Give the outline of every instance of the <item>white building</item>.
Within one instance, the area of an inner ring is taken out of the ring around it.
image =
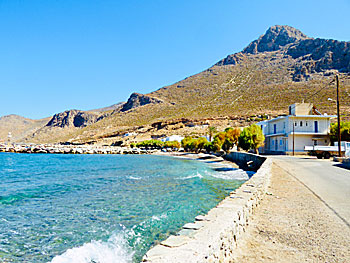
[[[293,147],[295,152],[304,152],[304,146],[317,145],[330,145],[330,140],[329,136],[330,128],[330,119],[337,116],[323,115],[314,108],[312,104],[308,103],[295,103],[289,107],[289,115],[282,116],[269,120],[264,121],[257,123],[262,129],[265,136],[265,146],[261,148],[261,152],[281,154],[286,153],[293,153]]]
[[[162,140],[163,142],[168,141],[177,141],[181,143],[181,140],[185,138],[184,137],[179,135],[172,135],[163,139]]]

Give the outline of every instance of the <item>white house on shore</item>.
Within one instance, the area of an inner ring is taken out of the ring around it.
[[[262,129],[265,136],[265,146],[258,150],[263,153],[280,154],[289,154],[293,152],[293,148],[296,153],[304,152],[304,147],[312,145],[322,145],[326,146],[330,145],[330,139],[329,135],[330,129],[330,119],[337,116],[323,115],[310,103],[295,103],[289,107],[289,115],[280,116],[276,118],[257,123]]]
[[[184,137],[179,135],[171,135],[171,136],[161,139],[163,142],[168,141],[177,141],[181,143],[181,140],[185,138]]]

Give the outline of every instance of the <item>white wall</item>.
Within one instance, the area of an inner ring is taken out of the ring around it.
[[[318,123],[318,133],[322,133],[324,134],[329,133],[329,129],[330,123],[329,119],[306,117],[295,117],[291,118],[287,118],[289,119],[288,124],[288,128],[287,132],[291,133],[293,130],[293,123],[295,124],[296,123],[298,125],[294,126],[294,131],[297,132],[307,132],[314,133],[315,131],[315,126],[314,122],[317,121]],[[302,121],[302,125],[301,127],[301,123]]]
[[[272,151],[285,151],[289,148],[287,148],[288,144],[287,140],[284,139],[284,136],[278,136],[274,137],[270,137],[269,140],[269,150]],[[277,143],[277,147],[276,149],[276,145]]]
[[[311,139],[315,137],[316,136],[308,135],[295,135],[295,151],[304,151],[304,147],[306,146],[310,146],[314,145],[314,140]],[[320,140],[317,140],[317,145],[319,145],[324,146],[329,145],[330,140],[329,140],[328,136],[321,136],[324,137],[324,138]],[[293,137],[291,134],[288,139],[288,151],[292,151],[293,149]]]

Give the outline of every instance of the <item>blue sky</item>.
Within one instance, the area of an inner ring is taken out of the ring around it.
[[[80,109],[85,110],[107,106],[127,99],[132,92],[148,93],[206,69],[227,55],[240,51],[250,42],[265,32],[269,26],[280,24],[294,26],[311,37],[331,38],[346,41],[350,41],[350,0],[318,1],[281,1],[187,0],[149,0],[145,1],[127,0],[0,0],[0,115],[17,114],[31,118],[43,118],[68,109]]]

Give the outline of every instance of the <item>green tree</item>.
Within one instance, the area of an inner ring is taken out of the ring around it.
[[[174,149],[178,149],[182,146],[181,145],[178,141],[165,141],[163,147],[166,148],[170,148],[174,150]]]
[[[202,151],[202,148],[203,150],[205,146],[208,142],[209,141],[205,138],[203,137],[199,137],[201,138],[196,139],[194,143],[195,143],[195,149],[197,153]]]
[[[220,151],[224,142],[225,142],[226,137],[226,133],[224,132],[221,132],[217,133],[214,137],[214,138],[212,142],[213,146],[213,150],[216,152]]]
[[[255,124],[253,124],[248,127],[244,128],[240,135],[238,139],[238,146],[247,151],[251,149],[255,151],[258,155],[258,148],[263,146],[265,138],[262,131],[261,127]]]
[[[182,147],[183,147],[185,151],[190,152],[197,152],[197,153],[203,150],[205,146],[208,142],[206,138],[202,137],[195,139],[191,137],[186,137],[181,141]]]
[[[204,145],[204,149],[205,149],[207,153],[214,152],[215,150],[212,142],[208,142]]]
[[[164,143],[162,141],[158,140],[147,140],[140,142],[136,144],[136,147],[153,148],[159,149],[163,147]]]
[[[227,154],[234,145],[238,146],[238,139],[240,135],[241,131],[240,129],[236,127],[236,128],[225,128],[226,138],[223,144],[222,148]]]
[[[183,147],[186,152],[193,151],[194,147],[195,147],[194,143],[194,139],[193,138],[189,136],[190,137],[185,137],[181,142],[182,147]]]
[[[341,122],[340,125],[340,127],[341,141],[350,141],[350,122]],[[338,124],[336,123],[332,123],[330,129],[330,138],[332,142],[334,142],[338,140],[338,133],[337,128],[338,130]]]

